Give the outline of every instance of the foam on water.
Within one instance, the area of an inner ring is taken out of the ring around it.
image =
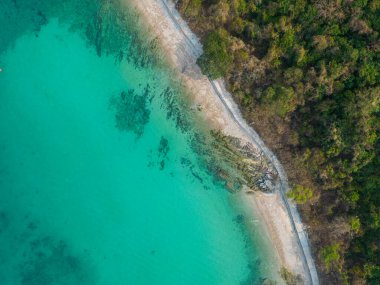
[[[3,70],[0,74],[0,278],[2,285],[99,284],[151,284],[203,284],[208,285],[261,284],[273,268],[273,259],[257,232],[253,243],[244,226],[244,221],[252,218],[247,212],[203,164],[193,143],[198,131],[183,114],[176,97],[180,96],[166,69],[156,62],[151,43],[146,43],[137,36],[139,26],[132,26],[133,19],[124,19],[127,29],[111,23],[120,23],[117,9],[106,1],[4,1],[0,5],[0,25],[8,28],[1,31],[0,66]]]

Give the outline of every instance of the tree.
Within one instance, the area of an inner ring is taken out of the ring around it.
[[[337,1],[321,0],[316,1],[296,0],[202,0],[202,11],[196,16],[188,17],[191,26],[197,28],[205,46],[205,53],[199,60],[203,71],[213,78],[224,76],[228,87],[240,104],[245,117],[253,123],[266,141],[282,159],[290,180],[299,183],[287,195],[299,204],[307,204],[300,207],[303,217],[310,227],[311,240],[317,248],[323,248],[319,255],[320,266],[329,268],[320,274],[327,285],[354,284],[366,280],[367,284],[379,284],[380,268],[380,150],[380,0]],[[289,143],[289,134],[297,134],[296,143]],[[179,6],[187,5],[190,0],[178,0]],[[306,202],[313,198],[313,205]],[[226,30],[216,30],[221,27]]]
[[[233,62],[233,58],[232,54],[228,51],[229,41],[228,34],[225,30],[221,29],[214,32],[209,33],[206,37],[204,41],[204,52],[200,58],[198,59],[198,63],[202,69],[202,71],[212,79],[215,79],[226,75],[231,68]]]

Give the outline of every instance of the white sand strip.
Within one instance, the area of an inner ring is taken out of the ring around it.
[[[319,285],[319,281],[314,261],[312,257],[307,235],[295,205],[286,198],[286,193],[289,189],[288,181],[285,171],[275,155],[267,148],[257,133],[244,120],[238,107],[226,90],[223,80],[210,81],[203,75],[196,64],[196,60],[202,52],[202,47],[198,39],[191,31],[174,6],[173,2],[169,0],[123,0],[135,6],[149,29],[158,39],[170,62],[177,71],[178,75],[186,86],[191,92],[193,103],[202,108],[204,117],[214,128],[219,129],[226,134],[240,138],[244,142],[251,142],[261,154],[267,158],[278,172],[280,180],[275,194],[267,195],[260,193],[245,195],[251,206],[259,214],[270,237],[281,265],[296,274],[300,274],[307,284]]]

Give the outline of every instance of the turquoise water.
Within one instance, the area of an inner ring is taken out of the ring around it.
[[[168,70],[158,62],[153,43],[145,41],[138,35],[140,27],[133,13],[121,14],[119,5],[106,1],[17,1],[3,0],[0,5],[0,25],[8,28],[1,31],[0,66],[3,70],[0,75],[0,283],[4,285],[97,284],[150,284],[205,284],[209,285],[260,284],[270,273],[273,265],[258,231],[248,233],[244,224],[252,218],[247,211],[202,162],[201,153],[197,147],[202,134],[188,117],[179,99],[181,95]]]

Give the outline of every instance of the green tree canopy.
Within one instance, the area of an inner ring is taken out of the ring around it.
[[[198,59],[198,63],[201,67],[203,72],[207,75],[212,79],[214,79],[225,76],[232,66],[233,59],[232,55],[228,50],[229,42],[228,33],[224,30],[220,29],[220,30],[213,32],[209,33],[205,38],[204,43],[204,52],[202,56]]]

